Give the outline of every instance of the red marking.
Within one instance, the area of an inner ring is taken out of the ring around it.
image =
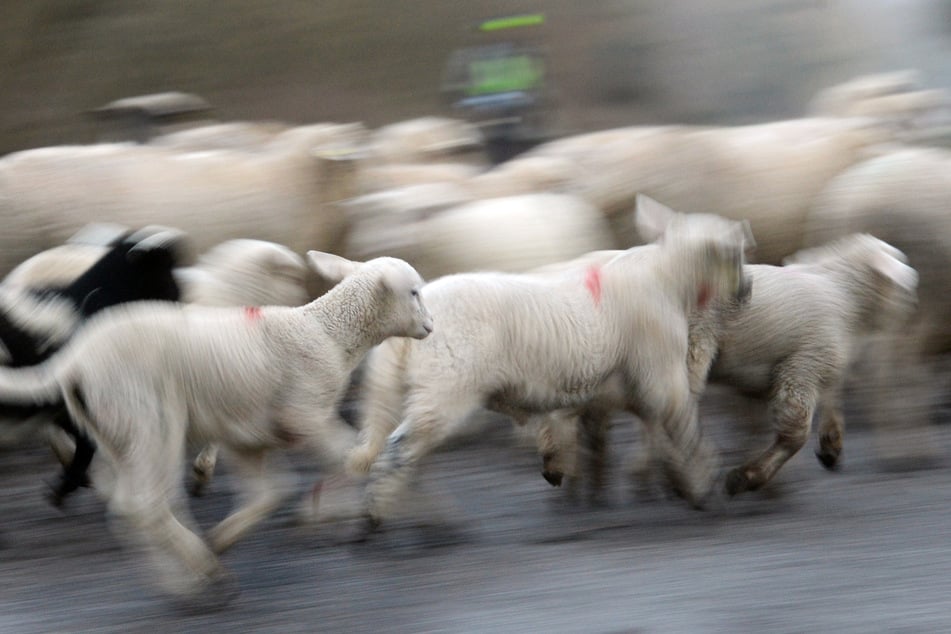
[[[596,306],[600,306],[602,288],[601,279],[601,271],[600,267],[593,265],[588,268],[585,275],[585,285],[594,300]]]
[[[697,304],[698,308],[703,309],[707,306],[712,296],[712,290],[708,284],[702,284],[698,290],[697,299]]]
[[[255,321],[261,318],[261,308],[256,306],[249,306],[244,308],[244,312],[247,319],[251,321]]]

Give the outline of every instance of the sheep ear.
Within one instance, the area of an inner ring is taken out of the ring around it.
[[[872,260],[872,266],[875,271],[892,283],[909,292],[913,292],[917,289],[918,281],[918,274],[916,270],[898,259],[886,251],[882,250],[876,252]]]
[[[113,246],[117,244],[131,233],[130,229],[122,225],[113,223],[91,223],[83,227],[69,238],[66,242],[69,244],[82,244],[100,246]]]
[[[676,212],[646,195],[638,193],[636,197],[635,210],[635,222],[637,230],[642,239],[648,242],[653,242],[660,238],[666,231],[671,221],[675,216]]]
[[[747,258],[750,258],[755,251],[757,244],[753,234],[750,222],[745,219],[740,222],[740,231],[742,232],[742,236],[744,247],[744,252]]]
[[[307,258],[310,268],[318,275],[328,281],[336,283],[357,271],[362,265],[362,263],[349,260],[340,256],[334,254],[313,250],[307,251]]]

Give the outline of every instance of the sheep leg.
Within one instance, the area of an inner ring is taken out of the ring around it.
[[[164,580],[164,584],[170,591],[178,593],[192,593],[218,581],[227,581],[229,575],[202,539],[175,515],[187,517],[187,510],[175,493],[181,482],[177,472],[182,460],[165,460],[165,456],[156,453],[153,460],[143,456],[125,458],[118,465],[118,474],[109,509],[125,520],[135,535],[140,536],[145,544],[174,557],[192,576],[186,580],[172,574]]]
[[[787,461],[801,449],[808,439],[818,396],[816,389],[790,381],[786,381],[777,387],[769,403],[770,415],[776,434],[773,444],[764,452],[757,457],[741,466],[734,469],[728,474],[726,482],[726,491],[731,496],[747,491],[754,491],[766,484]]]
[[[212,479],[217,460],[218,452],[218,447],[215,443],[204,446],[194,461],[192,467],[192,477],[189,489],[190,494],[197,497],[202,495]]]
[[[640,442],[627,469],[627,476],[633,487],[638,498],[645,501],[653,498],[654,475],[663,471],[663,454],[664,440],[658,436],[661,432],[656,425],[645,424],[641,426]]]
[[[545,480],[553,486],[561,486],[565,477],[576,479],[577,474],[578,433],[576,413],[569,410],[561,410],[534,417],[536,433],[536,445],[542,460],[542,474]],[[528,424],[527,419],[525,422],[519,424]]]
[[[451,398],[430,398],[418,398],[408,406],[406,419],[388,437],[385,448],[372,466],[364,503],[368,529],[372,531],[378,528],[384,518],[392,515],[396,506],[418,469],[419,462],[447,439],[455,427],[462,423],[478,407],[478,402],[466,401],[455,396]],[[443,413],[433,410],[432,403],[443,403]]]
[[[834,397],[822,399],[819,409],[819,418],[818,431],[819,447],[816,453],[817,458],[824,467],[830,470],[837,469],[843,446],[844,428],[842,408],[839,399]]]
[[[719,468],[719,461],[714,447],[702,435],[697,412],[697,402],[691,397],[689,376],[682,365],[674,365],[665,373],[659,371],[650,375],[640,386],[640,401],[628,407],[629,411],[638,416],[648,428],[647,433],[668,478],[677,494],[683,497],[695,508],[703,508],[705,499],[711,491]]]
[[[579,447],[584,457],[584,471],[587,476],[588,484],[588,503],[595,506],[603,505],[606,486],[607,454],[607,436],[610,420],[610,410],[602,408],[587,408],[581,413],[578,422]]]
[[[95,453],[96,447],[92,439],[75,425],[68,413],[64,410],[58,413],[54,418],[54,424],[73,438],[75,449],[71,458],[61,471],[58,482],[49,495],[49,500],[53,505],[58,507],[62,505],[68,495],[79,488],[88,484],[87,472]]]
[[[229,548],[278,507],[287,496],[283,493],[280,480],[269,470],[266,452],[262,450],[234,452],[234,464],[236,473],[242,484],[241,503],[238,508],[210,530],[208,538],[214,552],[220,554]]]

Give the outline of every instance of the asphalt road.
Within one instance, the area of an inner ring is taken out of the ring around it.
[[[951,491],[946,467],[887,474],[875,463],[867,430],[850,431],[843,468],[834,474],[822,470],[807,447],[787,465],[772,491],[735,498],[716,511],[692,511],[676,500],[635,501],[615,472],[607,508],[589,509],[567,505],[562,491],[547,486],[532,451],[514,442],[509,427],[500,425],[434,456],[421,479],[428,491],[437,494],[447,523],[423,525],[409,518],[390,524],[382,535],[367,543],[348,543],[353,527],[345,522],[316,530],[297,521],[296,506],[290,504],[222,558],[238,579],[242,593],[229,606],[216,611],[183,611],[150,589],[148,569],[111,534],[101,502],[88,490],[80,492],[62,512],[45,504],[42,480],[56,470],[42,446],[0,451],[0,632],[7,634],[66,632],[277,632],[537,632],[554,633],[951,632]],[[192,501],[197,519],[205,529],[227,511],[229,478],[224,470],[205,497]],[[612,432],[616,457],[631,449],[635,433],[625,424]],[[739,440],[723,427],[716,438],[723,448]],[[303,490],[312,473],[295,459]],[[951,425],[938,428],[943,444],[951,440]]]

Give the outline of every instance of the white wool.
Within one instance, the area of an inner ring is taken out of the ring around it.
[[[677,434],[670,447],[673,469],[680,470],[686,495],[696,502],[709,488],[715,459],[707,444],[695,440],[695,426],[690,420],[690,391],[686,365],[687,317],[699,298],[698,289],[707,288],[716,297],[738,293],[743,284],[739,274],[746,231],[738,224],[714,217],[698,214],[668,217],[664,242],[613,256],[593,272],[587,265],[542,273],[510,274],[484,272],[451,275],[430,282],[423,290],[424,299],[437,316],[437,329],[431,337],[419,342],[389,341],[368,356],[360,445],[347,461],[351,470],[374,474],[367,497],[371,517],[388,515],[417,462],[460,427],[469,413],[484,405],[523,421],[533,414],[567,408],[581,410],[592,406],[628,409]],[[658,204],[641,199],[643,215],[657,212]],[[684,452],[692,455],[688,468]]]
[[[761,487],[772,478],[778,469],[802,447],[808,437],[814,413],[818,413],[819,456],[830,467],[835,464],[841,452],[844,432],[840,393],[848,371],[870,336],[899,329],[914,309],[917,274],[905,263],[902,251],[868,234],[852,234],[832,243],[791,255],[786,266],[747,265],[753,291],[749,300],[739,304],[731,303],[692,314],[689,360],[696,381],[692,388],[699,395],[709,370],[709,380],[769,401],[770,421],[777,434],[776,445],[733,471],[731,494]],[[577,450],[572,436],[555,437],[555,446],[540,447],[552,460],[572,467]],[[647,436],[633,471],[646,488],[655,473],[651,466],[651,437]],[[538,436],[543,439],[553,422],[543,420]]]
[[[254,238],[284,244],[300,255],[310,248],[336,250],[345,231],[344,218],[330,202],[353,195],[356,182],[353,149],[361,144],[359,131],[344,123],[294,127],[280,134],[259,151],[221,150],[191,153],[150,145],[114,144],[45,148],[12,153],[0,159],[0,211],[6,227],[0,239],[0,275],[38,251],[60,244],[81,227],[91,222],[111,222],[129,226],[160,224],[177,227],[189,233],[199,253],[229,238]]]
[[[20,370],[0,369],[0,398],[6,402],[34,402],[62,394],[75,422],[91,434],[118,474],[109,500],[113,511],[128,518],[154,546],[166,549],[193,577],[193,583],[206,583],[222,573],[215,554],[230,546],[279,504],[283,494],[263,461],[269,451],[296,444],[313,450],[326,468],[334,469],[352,444],[354,431],[336,417],[336,403],[346,388],[351,371],[370,348],[388,337],[425,337],[432,329],[432,319],[419,297],[422,279],[407,263],[388,257],[362,264],[311,251],[311,263],[329,277],[336,271],[344,279],[330,292],[304,306],[253,309],[189,306],[159,302],[137,302],[97,314],[70,342],[66,349],[41,366]],[[186,438],[220,443],[233,450],[235,463],[248,477],[243,505],[211,531],[210,548],[174,518],[171,497],[180,480]]]
[[[562,194],[541,193],[472,200],[464,189],[451,184],[431,184],[402,188],[363,196],[349,202],[348,214],[352,220],[346,248],[347,255],[360,259],[387,254],[403,258],[412,263],[427,280],[453,273],[483,270],[522,272],[546,264],[566,260],[587,252],[613,246],[610,228],[600,212],[582,199]]]

